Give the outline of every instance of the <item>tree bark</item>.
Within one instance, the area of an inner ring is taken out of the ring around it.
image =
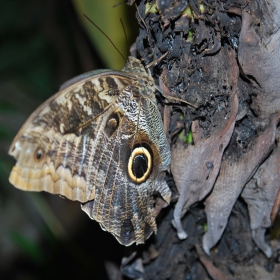
[[[268,1],[259,0],[177,1],[132,1],[128,3],[137,7],[136,15],[140,29],[134,50],[134,55],[140,58],[145,65],[154,61],[151,68],[153,76],[160,86],[165,96],[172,96],[188,102],[193,105],[165,100],[162,96],[158,96],[159,104],[172,153],[171,173],[167,180],[173,192],[173,199],[171,205],[160,213],[158,220],[159,227],[157,235],[153,237],[142,247],[133,247],[134,253],[124,260],[122,266],[122,273],[131,279],[280,279],[279,234],[280,168],[278,123],[280,116],[279,76],[280,28],[280,2],[276,0]],[[276,230],[267,230],[274,224]]]

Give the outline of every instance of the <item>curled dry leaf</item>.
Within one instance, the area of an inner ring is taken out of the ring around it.
[[[183,239],[187,237],[187,235],[183,229],[181,222],[181,218],[192,204],[203,199],[211,190],[214,184],[219,171],[220,170],[221,160],[225,147],[227,146],[232,134],[234,127],[238,104],[238,102],[236,94],[231,103],[232,107],[231,113],[229,118],[221,129],[217,134],[214,134],[208,138],[200,139],[196,144],[185,149],[184,144],[180,143],[177,144],[172,151],[172,162],[171,169],[173,173],[173,176],[180,193],[179,199],[176,205],[174,213],[174,220],[173,224],[177,230],[178,238]],[[196,126],[197,122],[195,122],[192,128],[196,129],[193,133],[198,133],[200,128]]]
[[[272,149],[274,144],[276,131],[276,126],[280,117],[278,113],[269,123],[267,127],[251,144],[246,150],[235,144],[237,135],[234,133],[230,144],[223,157],[222,163],[219,175],[212,192],[206,200],[206,212],[208,224],[208,230],[203,238],[203,248],[208,255],[211,249],[219,240],[225,228],[233,206],[241,192],[244,186],[250,179],[258,167],[263,161]]]
[[[253,84],[256,95],[253,99],[251,107],[259,117],[265,118],[271,116],[271,114],[278,112],[280,107],[279,88],[280,88],[279,69],[279,64],[280,50],[279,46],[280,34],[279,30],[280,22],[280,1],[276,0],[271,0],[269,4],[265,3],[263,4],[262,9],[263,17],[259,18],[261,22],[259,26],[254,21],[257,16],[250,15],[248,11],[243,10],[242,17],[242,26],[239,38],[239,44],[238,59],[244,73]],[[258,11],[254,11],[256,14]]]
[[[265,243],[264,236],[266,229],[271,226],[271,214],[275,199],[280,188],[279,182],[280,180],[280,172],[279,168],[280,164],[280,150],[278,146],[272,153],[269,157],[258,169],[251,180],[247,183],[241,195],[247,203],[250,219],[250,224],[252,232],[252,236],[254,240],[260,249],[264,252],[267,257],[271,257],[272,253],[272,249]]]
[[[228,144],[233,131],[238,107],[238,99],[236,93],[236,83],[238,75],[238,69],[233,52],[224,49],[222,56],[229,61],[231,66],[228,73],[228,84],[232,89],[227,108],[222,112],[217,110],[213,116],[212,123],[217,123],[217,126],[212,126],[209,137],[203,135],[203,129],[198,125],[198,121],[194,121],[192,125],[192,132],[194,141],[194,145],[190,145],[187,147],[182,143],[178,143],[173,147],[172,152],[171,169],[175,182],[180,194],[179,199],[176,205],[173,224],[177,230],[177,234],[180,239],[185,239],[187,235],[182,226],[181,222],[181,218],[185,213],[189,206],[198,201],[202,200],[211,190],[214,184],[220,168],[221,160],[224,150]]]

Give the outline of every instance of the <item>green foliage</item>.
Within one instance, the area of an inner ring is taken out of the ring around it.
[[[194,38],[194,31],[190,29],[188,33],[188,41],[191,43],[193,43],[194,39],[193,36]]]
[[[157,6],[156,2],[152,3],[146,3],[145,10],[145,14],[152,13],[157,13],[159,10]]]
[[[184,131],[181,131],[179,135],[179,139],[184,141],[185,143],[190,144],[191,144],[193,140],[192,136],[192,132],[190,130],[189,133],[186,135],[185,136]]]
[[[134,41],[136,36],[132,34],[132,30],[133,24],[132,19],[136,24],[136,20],[134,16],[134,9],[130,8],[133,17],[128,17],[127,9],[129,9],[129,7],[122,2],[107,0],[100,1],[84,0],[72,0],[75,6],[79,17],[86,29],[94,45],[108,68],[116,70],[122,69],[125,62],[113,47],[106,37],[82,15],[85,14],[98,26],[99,26],[114,43],[120,51],[126,58],[127,54],[127,49],[124,31],[121,24],[120,19],[123,21],[126,34],[127,34],[129,45]]]
[[[179,139],[186,143],[187,144],[192,144],[193,140],[193,138],[191,130],[189,131],[187,135],[185,135],[185,131],[183,129],[179,134]],[[183,113],[180,117],[181,120],[185,119],[184,118]]]
[[[191,19],[193,20],[194,18],[193,12],[191,7],[189,4],[186,9],[183,11],[182,15],[186,15],[187,16]]]

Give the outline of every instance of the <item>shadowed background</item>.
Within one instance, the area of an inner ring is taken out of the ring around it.
[[[107,271],[118,267],[124,248],[109,234],[103,231],[97,223],[89,219],[85,213],[81,211],[79,203],[66,200],[50,194],[22,192],[11,186],[8,179],[14,161],[7,153],[12,140],[29,115],[45,100],[56,92],[62,83],[75,76],[94,69],[107,68],[118,70],[123,67],[124,61],[111,44],[95,27],[84,18],[83,13],[92,19],[111,39],[126,57],[125,35],[119,19],[123,20],[128,39],[128,47],[132,44],[138,34],[135,16],[135,9],[117,1],[82,0],[15,1],[0,0],[0,7],[0,170],[0,279],[7,279],[107,279]]]

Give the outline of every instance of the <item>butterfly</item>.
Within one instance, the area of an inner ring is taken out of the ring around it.
[[[28,119],[17,134],[10,147],[9,154],[16,159],[16,163],[11,172],[9,179],[14,186],[25,191],[44,191],[82,202],[82,210],[99,223],[102,229],[113,234],[120,243],[127,246],[135,242],[139,244],[144,242],[157,228],[155,219],[160,209],[169,203],[171,195],[170,189],[164,179],[166,171],[169,171],[171,158],[169,145],[164,132],[161,116],[156,103],[155,93],[158,88],[152,77],[139,60],[130,56],[127,63],[122,71],[104,70],[93,71],[77,77],[65,83],[58,92],[39,107]]]

